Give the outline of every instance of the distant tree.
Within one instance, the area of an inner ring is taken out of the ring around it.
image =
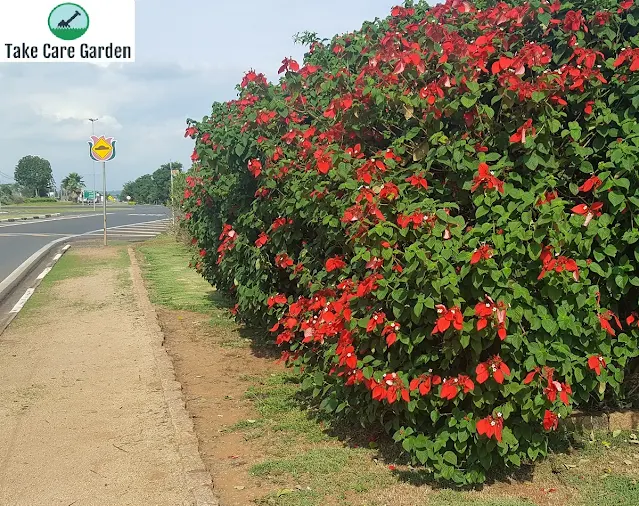
[[[147,174],[140,177],[134,181],[128,182],[123,186],[122,195],[126,200],[126,196],[130,196],[135,202],[143,204],[167,204],[171,198],[171,170],[175,170],[182,171],[183,165],[179,162],[173,162],[164,164],[152,174]]]
[[[11,184],[0,184],[0,202],[3,204],[8,204],[13,202],[14,198],[15,189],[15,185]]]
[[[86,186],[84,182],[82,177],[77,172],[72,172],[63,179],[61,183],[63,188],[71,198],[72,200],[77,202],[82,192],[82,189]]]
[[[152,174],[155,188],[155,195],[154,195],[156,203],[166,204],[170,199],[171,195],[171,170],[175,170],[182,171],[183,165],[179,162],[169,162],[171,163],[164,164]]]
[[[46,197],[55,187],[51,165],[49,161],[37,156],[28,155],[20,159],[14,171],[14,179],[21,188],[26,196],[33,196]]]

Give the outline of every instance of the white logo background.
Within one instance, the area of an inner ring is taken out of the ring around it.
[[[54,8],[64,2],[60,0],[30,0],[26,1],[16,0],[11,1],[3,0],[0,18],[0,63],[57,62],[90,62],[99,63],[135,61],[135,0],[81,0],[73,2],[81,6],[89,16],[89,29],[82,37],[72,41],[59,40],[49,29],[48,22],[49,15]],[[92,58],[83,58],[81,54],[81,46],[109,46],[127,46],[131,48],[131,58],[126,59]],[[46,58],[42,52],[45,44],[75,48],[75,58]],[[37,47],[38,53],[37,58],[8,58],[6,43],[21,47],[24,44],[30,48]]]

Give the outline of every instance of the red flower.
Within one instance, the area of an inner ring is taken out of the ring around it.
[[[620,53],[614,62],[614,67],[616,68],[620,66],[626,62],[626,60],[631,60],[630,71],[634,72],[635,71],[639,70],[639,48],[633,48],[635,49],[628,48],[624,48]]]
[[[584,192],[589,192],[593,190],[597,190],[603,183],[601,179],[598,176],[594,175],[587,180],[579,187],[579,191]]]
[[[406,181],[410,183],[411,185],[416,187],[420,187],[420,186],[425,189],[428,189],[428,185],[427,180],[423,177],[423,173],[420,173],[406,178]]]
[[[545,413],[543,423],[544,429],[547,431],[553,430],[557,430],[560,416],[556,414],[549,410],[546,410]]]
[[[632,312],[631,314],[627,316],[626,320],[626,324],[629,326],[631,326],[634,322],[639,320],[639,314],[636,312]]]
[[[499,355],[497,355],[484,362],[479,364],[476,369],[477,381],[480,385],[484,383],[492,376],[495,381],[500,384],[503,384],[505,376],[510,376],[511,373],[509,367],[504,363]]]
[[[285,304],[288,302],[287,297],[283,294],[277,294],[279,295],[269,297],[268,301],[267,302],[268,307],[271,308],[275,305]]]
[[[551,203],[554,200],[558,198],[558,193],[555,191],[549,191],[544,194],[544,196],[537,201],[536,204],[538,206]]]
[[[276,266],[282,269],[285,269],[294,265],[293,261],[286,253],[282,253],[275,256],[275,262]]]
[[[615,336],[616,334],[610,323],[610,320],[614,320],[620,330],[623,330],[621,323],[619,319],[615,313],[609,310],[602,313],[598,314],[598,318],[603,329],[611,336]]]
[[[541,371],[540,367],[536,367],[534,370],[528,373],[523,382],[526,385],[530,384],[533,381],[537,374],[540,374]]]
[[[491,258],[493,254],[493,250],[487,245],[482,245],[474,251],[470,261],[471,266],[477,263],[482,260],[487,260]]]
[[[255,247],[259,248],[263,247],[268,241],[269,239],[268,235],[264,232],[263,231],[255,242]]]
[[[594,217],[598,217],[602,214],[601,210],[603,206],[603,202],[596,202],[589,206],[585,204],[580,204],[575,206],[571,209],[573,213],[587,217],[586,218],[583,226],[587,227],[590,222]]]
[[[439,396],[444,399],[451,400],[455,398],[459,392],[459,389],[462,388],[464,393],[467,393],[474,390],[474,383],[467,375],[460,375],[455,378],[448,378],[443,381]]]
[[[297,72],[299,69],[299,65],[295,60],[287,58],[283,58],[285,59],[282,62],[282,66],[278,69],[278,74],[284,73],[282,72],[287,71]]]
[[[397,394],[399,393],[402,399],[406,402],[410,402],[410,395],[408,390],[404,386],[403,382],[396,373],[388,373],[383,376],[382,383],[373,383],[372,394],[373,399],[381,401],[386,399],[390,405],[397,401]]]
[[[201,249],[199,253],[200,257],[202,257],[206,256],[206,252],[207,253],[205,249]]]
[[[588,360],[588,365],[590,369],[594,370],[598,377],[601,373],[601,367],[606,368],[606,363],[604,359],[601,355],[592,355]]]
[[[607,24],[612,16],[612,13],[608,11],[602,11],[595,13],[593,21],[593,23],[599,26],[603,26]]]
[[[533,122],[532,119],[528,119],[515,133],[511,135],[510,140],[511,143],[517,143],[521,142],[522,144],[526,144],[526,135],[529,130],[533,137],[536,133],[536,129],[532,126]]]
[[[549,401],[555,403],[558,394],[560,399],[565,405],[569,405],[569,395],[572,394],[572,390],[570,386],[565,383],[561,383],[552,379],[552,375],[550,372],[548,375],[548,382],[547,387],[543,390]]]
[[[435,305],[435,307],[439,316],[431,335],[445,332],[450,327],[451,323],[455,329],[459,331],[463,330],[463,314],[460,308],[456,306],[448,309],[442,304]]]
[[[387,325],[386,325],[382,332],[382,336],[386,337],[386,342],[388,347],[392,346],[396,342],[397,338],[396,332],[400,330],[400,323],[393,322]]]
[[[346,264],[340,256],[336,256],[327,260],[325,266],[327,272],[331,272],[335,270],[339,270],[345,268]]]
[[[256,178],[261,174],[262,170],[262,165],[259,159],[252,159],[254,160],[249,160],[248,165],[248,169],[251,174]]]
[[[563,27],[565,31],[578,31],[583,28],[584,32],[588,32],[587,26],[581,10],[576,11],[570,10],[565,15],[564,20]]]
[[[490,416],[485,418],[478,421],[476,425],[477,434],[484,435],[489,438],[495,437],[498,442],[502,442],[503,418],[501,413],[497,413],[496,417]]]
[[[473,185],[471,188],[471,192],[474,192],[479,186],[483,184],[485,189],[497,189],[500,193],[504,194],[503,182],[494,176],[494,175],[487,164],[482,162],[478,167],[478,175],[474,177],[473,181]]]
[[[478,303],[475,307],[475,315],[479,317],[477,324],[477,330],[479,331],[484,329],[488,324],[489,320],[493,320],[493,325],[496,325],[498,331],[498,335],[502,341],[506,339],[507,335],[506,322],[506,317],[507,305],[502,301],[495,303],[492,298],[486,296],[486,301]]]
[[[588,101],[585,106],[584,109],[585,114],[588,115],[592,114],[593,110],[593,107],[595,103],[594,101]]]
[[[633,5],[634,4],[634,0],[622,0],[619,5],[619,9],[616,11],[620,14],[625,10],[629,10]]]
[[[431,369],[428,374],[423,374],[416,378],[412,380],[409,386],[411,391],[419,390],[419,393],[423,396],[427,395],[431,390],[432,386],[441,384],[442,380],[440,376],[433,375]]]
[[[556,258],[553,257],[550,246],[544,246],[540,255],[543,267],[538,279],[539,281],[544,277],[546,273],[553,271],[560,273],[564,271],[572,272],[574,281],[579,281],[579,269],[575,260],[566,257],[562,255]]]
[[[384,312],[377,312],[370,318],[366,328],[366,331],[370,333],[379,325],[383,325],[386,320],[386,316]]]

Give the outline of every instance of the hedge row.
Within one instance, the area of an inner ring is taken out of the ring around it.
[[[321,403],[322,409],[366,425],[382,424],[414,461],[429,467],[436,477],[461,484],[482,482],[491,467],[516,467],[546,454],[549,436],[574,407],[621,400],[623,376],[638,353],[639,127],[639,10],[634,3],[587,0],[576,4],[542,1],[472,2],[452,0],[430,8],[424,2],[395,7],[388,18],[365,23],[361,30],[324,41],[309,33],[300,38],[310,46],[302,64],[285,58],[277,85],[251,70],[238,87],[239,99],[214,105],[211,114],[199,122],[190,120],[186,135],[197,141],[184,195],[185,225],[200,253],[195,267],[212,283],[235,298],[238,318],[269,329],[288,362],[305,373],[304,385]]]

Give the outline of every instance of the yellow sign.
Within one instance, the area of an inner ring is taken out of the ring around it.
[[[89,142],[90,150],[90,156],[93,160],[103,162],[110,161],[115,157],[116,151],[115,147],[116,141],[112,138],[107,138],[104,136],[99,137],[93,136]]]

